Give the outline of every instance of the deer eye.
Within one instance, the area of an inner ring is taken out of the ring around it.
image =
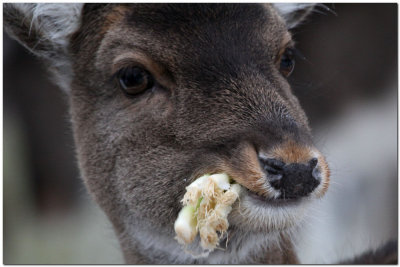
[[[281,58],[280,65],[279,69],[282,74],[287,77],[291,74],[293,70],[295,65],[294,54],[294,50],[290,48],[287,48],[284,52]]]
[[[120,87],[124,93],[128,96],[134,96],[144,91],[153,87],[154,85],[154,79],[150,73],[144,69],[140,67],[127,67],[122,69],[117,73],[117,77]]]

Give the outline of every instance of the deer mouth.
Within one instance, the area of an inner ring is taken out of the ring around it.
[[[273,199],[269,198],[256,194],[258,193],[253,192],[246,188],[245,190],[245,194],[249,197],[254,204],[260,206],[266,206],[279,208],[280,207],[292,205],[298,205],[299,203],[303,201],[303,199],[281,199],[283,198]]]
[[[277,148],[266,151],[257,150],[254,145],[247,143],[237,147],[232,153],[235,157],[223,158],[214,158],[207,162],[209,167],[198,169],[203,173],[226,173],[238,184],[243,186],[238,200],[233,205],[229,221],[233,225],[244,229],[251,228],[258,231],[267,232],[286,229],[301,221],[308,206],[315,199],[323,196],[327,189],[329,182],[329,170],[324,158],[315,148],[302,146],[292,142],[280,144]]]
[[[230,216],[232,224],[245,229],[249,227],[254,230],[266,232],[288,229],[297,224],[304,218],[309,206],[315,199],[324,196],[329,183],[329,170],[323,156],[315,148],[302,146],[292,142],[281,145],[277,148],[266,151],[257,151],[252,144],[243,146],[235,158],[231,158],[219,166],[219,170],[227,173],[234,181],[242,186],[242,191],[239,197],[239,201],[235,202]]]

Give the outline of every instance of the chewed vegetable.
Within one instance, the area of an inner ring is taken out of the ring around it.
[[[219,174],[207,175],[202,176],[186,187],[186,192],[182,200],[184,206],[180,212],[174,226],[176,234],[176,238],[180,244],[187,245],[193,242],[199,232],[201,242],[200,243],[202,248],[209,251],[213,251],[217,247],[219,240],[223,237],[227,230],[229,225],[227,218],[232,208],[233,203],[238,199],[241,188],[239,184],[232,184],[228,175],[224,173]]]

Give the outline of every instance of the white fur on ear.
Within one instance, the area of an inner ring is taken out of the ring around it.
[[[57,3],[38,3],[36,4],[15,4],[15,7],[21,11],[31,22],[31,27],[43,34],[46,39],[50,40],[54,45],[58,45],[66,47],[68,44],[68,39],[69,35],[76,31],[79,26],[83,3],[67,3],[63,4]]]
[[[287,26],[289,29],[294,27],[300,23],[312,10],[314,8],[315,4],[311,3],[274,3],[272,4],[278,12],[283,18],[286,22]]]
[[[68,45],[68,37],[78,29],[80,20],[83,3],[77,3],[55,4],[44,3],[40,4],[21,4],[23,9],[29,13],[24,13],[31,16],[31,27],[38,29],[50,40],[55,44],[65,47]]]
[[[24,33],[18,32],[12,32],[12,26],[9,34],[20,42],[32,52],[37,55],[47,60],[50,64],[49,69],[55,76],[56,83],[64,90],[68,92],[72,76],[72,71],[71,64],[68,52],[68,47],[71,35],[78,29],[80,25],[83,3],[7,3],[5,8],[15,10],[14,14],[19,14],[14,18],[22,24],[27,23],[30,29],[23,29]],[[27,40],[33,40],[33,43],[27,43]],[[13,25],[16,29],[19,25]],[[27,36],[21,38],[21,35]]]

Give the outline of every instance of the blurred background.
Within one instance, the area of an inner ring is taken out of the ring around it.
[[[318,8],[305,23],[293,31],[297,47],[306,59],[297,59],[295,70],[290,79],[294,91],[308,115],[317,145],[326,156],[332,170],[331,185],[325,198],[316,203],[299,235],[296,248],[303,263],[334,263],[370,248],[375,248],[389,239],[397,239],[398,217],[397,115],[398,107],[398,33],[397,4],[326,4],[333,12]],[[4,33],[3,38],[3,252],[3,264],[47,264],[124,263],[111,226],[104,215],[88,196],[80,179],[75,157],[66,97],[61,91],[51,83],[48,72],[40,62]]]

